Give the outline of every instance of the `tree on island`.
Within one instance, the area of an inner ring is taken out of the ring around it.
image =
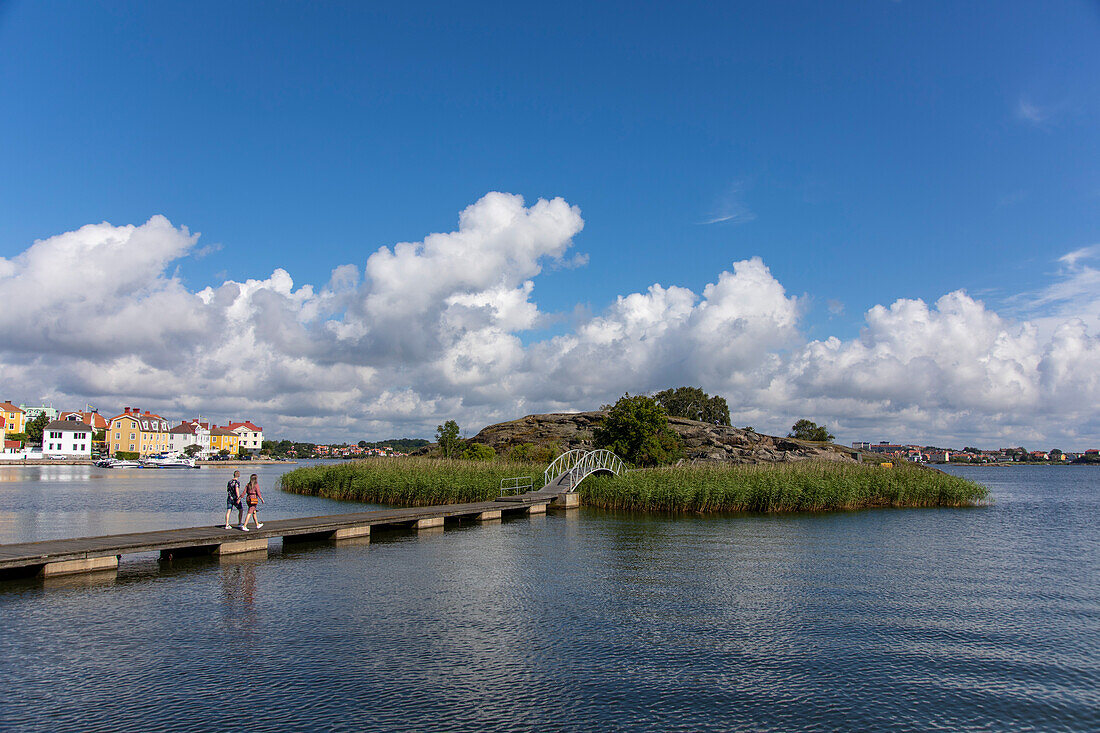
[[[668,416],[664,408],[653,398],[643,395],[631,396],[627,393],[612,406],[603,422],[594,432],[595,445],[612,451],[625,460],[639,466],[652,466],[669,464],[685,456],[679,436],[668,426]]]
[[[361,441],[358,441],[357,446],[362,449],[367,448],[367,441],[363,440],[359,440]]]
[[[729,409],[725,399],[719,396],[709,396],[700,387],[684,387],[672,388],[655,393],[654,398],[665,410],[669,416],[680,417],[721,425],[729,425],[730,421]]]
[[[458,448],[460,443],[460,430],[458,424],[453,420],[448,420],[444,424],[437,426],[436,439],[439,445],[442,455],[447,458],[451,458]]]
[[[807,441],[822,442],[828,442],[833,440],[834,436],[827,431],[826,427],[817,425],[817,424],[807,419],[799,419],[792,427],[792,431],[786,436],[789,437]]]
[[[45,413],[41,413],[28,423],[25,430],[28,444],[37,445],[41,444],[45,426],[49,423],[49,419]]]

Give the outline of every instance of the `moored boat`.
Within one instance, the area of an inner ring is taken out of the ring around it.
[[[128,460],[108,459],[108,460],[98,462],[96,465],[109,468],[143,468],[142,464],[138,461]]]
[[[178,455],[157,455],[142,460],[141,465],[145,468],[156,468],[175,469],[198,468],[196,464],[195,459]]]

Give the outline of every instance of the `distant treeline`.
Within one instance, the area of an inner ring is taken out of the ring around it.
[[[409,452],[418,448],[429,445],[429,441],[425,439],[398,438],[375,442],[359,441],[357,444],[360,448],[371,449],[391,448],[396,451],[401,452]]]

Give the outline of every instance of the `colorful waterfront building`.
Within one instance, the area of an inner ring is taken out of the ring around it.
[[[92,452],[104,452],[106,448],[106,433],[108,421],[96,410],[89,407],[84,411],[66,411],[59,414],[58,420],[78,420],[86,425],[91,429],[92,437]],[[95,436],[101,432],[103,433],[103,440],[96,440]]]
[[[230,455],[238,454],[240,446],[240,436],[236,433],[226,427],[218,426],[214,426],[210,428],[210,445],[212,453],[219,453],[223,450],[227,450]]]
[[[40,416],[44,414],[48,421],[53,421],[58,419],[58,412],[52,405],[46,405],[30,406],[22,403],[19,407],[24,411],[25,419],[28,423],[36,419]]]
[[[45,456],[79,457],[86,458],[90,456],[92,444],[92,432],[91,427],[76,418],[67,420],[55,420],[48,423],[43,429],[42,446],[42,451]]]
[[[170,450],[175,453],[182,453],[189,445],[198,445],[200,449],[200,455],[205,457],[211,453],[210,429],[196,419],[189,422],[184,421],[170,430]]]
[[[62,420],[77,419],[89,426],[93,431],[106,430],[107,426],[107,419],[102,416],[98,410],[92,409],[87,410],[69,411],[61,412],[57,419]]]
[[[123,413],[108,420],[107,437],[107,446],[109,454],[113,455],[120,451],[139,453],[142,457],[167,451],[171,447],[169,422],[164,418],[147,410],[143,413],[137,408],[125,407]]]
[[[5,422],[4,431],[5,435],[25,432],[26,422],[25,412],[14,404],[9,400],[0,403],[0,416],[4,416]]]
[[[239,448],[248,451],[253,454],[258,454],[262,448],[263,436],[263,428],[254,424],[250,421],[238,422],[230,421],[226,427],[239,435]]]

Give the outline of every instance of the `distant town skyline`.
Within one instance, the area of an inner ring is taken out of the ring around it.
[[[0,10],[0,91],[14,111],[0,118],[0,235],[0,398],[64,405],[138,405],[162,414],[193,415],[216,404],[219,414],[250,416],[273,436],[330,442],[433,436],[436,425],[453,418],[469,432],[530,413],[591,410],[622,395],[691,384],[727,398],[733,423],[780,435],[803,416],[828,426],[840,443],[896,438],[932,445],[1032,446],[1084,452],[1100,436],[1100,139],[1095,133],[1100,112],[1100,8],[1094,3],[1004,3],[995,8],[928,3],[635,6],[564,4],[552,13],[524,5],[483,12],[446,4],[385,9],[361,5],[61,4],[11,3]]]

